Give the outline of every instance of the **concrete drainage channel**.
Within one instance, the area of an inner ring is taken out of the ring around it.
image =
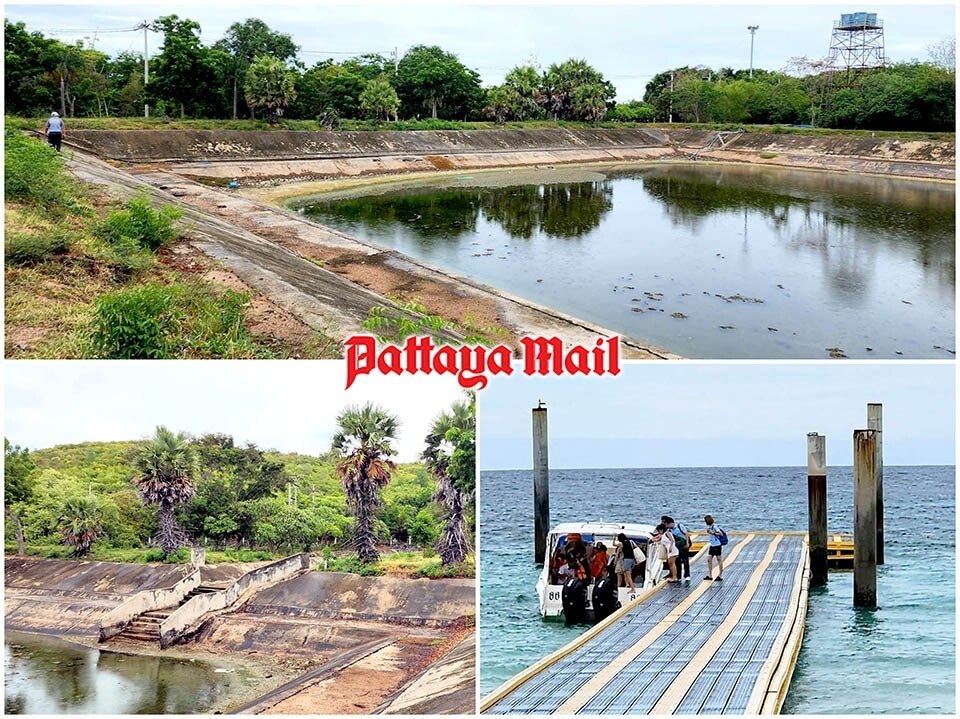
[[[282,701],[291,697],[312,685],[331,677],[338,671],[395,643],[396,639],[382,641],[378,640],[364,644],[352,650],[346,652],[330,662],[307,672],[299,677],[233,710],[229,714],[260,714]]]

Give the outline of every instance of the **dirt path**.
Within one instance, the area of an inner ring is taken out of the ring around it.
[[[568,344],[592,345],[597,338],[617,334],[467,279],[446,273],[391,251],[381,250],[311,222],[285,210],[196,183],[165,172],[149,171],[136,176],[86,154],[75,152],[69,166],[82,180],[103,186],[110,195],[128,197],[142,190],[158,199],[179,205],[184,211],[185,236],[190,243],[220,263],[246,284],[309,326],[339,340],[365,331],[362,325],[372,307],[395,306],[387,297],[418,301],[428,312],[456,322],[490,330],[494,336],[515,347],[522,336],[558,336]],[[665,359],[677,356],[632,338],[621,338],[621,351],[624,358]],[[454,329],[433,333],[440,338],[460,339],[462,335]]]

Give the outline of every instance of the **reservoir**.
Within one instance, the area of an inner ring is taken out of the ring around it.
[[[4,648],[4,684],[5,714],[192,714],[210,712],[238,702],[258,682],[253,675],[234,667],[219,667],[211,663],[180,658],[134,655],[102,651],[52,638],[6,631]]]
[[[953,184],[743,165],[677,163],[601,171],[568,167],[487,172],[347,190],[298,201],[295,206],[314,220],[358,238],[681,355],[694,358],[953,358],[955,347],[955,190]]]

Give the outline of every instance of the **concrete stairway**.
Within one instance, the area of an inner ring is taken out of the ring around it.
[[[181,606],[197,595],[221,592],[225,588],[209,585],[200,585],[187,594],[178,605],[156,610],[149,611],[139,615],[114,638],[145,642],[160,642],[160,626],[162,622]]]

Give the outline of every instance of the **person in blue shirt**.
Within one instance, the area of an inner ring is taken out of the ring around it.
[[[64,124],[63,120],[57,112],[52,112],[50,117],[47,122],[45,128],[45,133],[48,140],[49,144],[55,148],[57,152],[61,152],[61,145],[63,136]]]
[[[722,581],[723,568],[722,551],[722,545],[720,539],[723,530],[714,522],[714,518],[708,514],[704,518],[710,540],[710,544],[707,561],[708,571],[705,580]],[[715,556],[718,564],[719,572],[716,578],[713,577],[712,561]]]

